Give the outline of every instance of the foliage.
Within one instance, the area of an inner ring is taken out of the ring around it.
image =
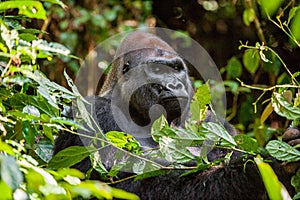
[[[153,125],[151,133],[154,140],[159,144],[157,148],[145,150],[134,137],[127,133],[112,131],[104,136],[99,129],[96,137],[85,136],[92,141],[90,147],[69,147],[52,157],[53,141],[60,130],[80,135],[76,130],[94,129],[95,123],[86,108],[86,102],[80,95],[69,76],[65,72],[66,82],[72,91],[68,90],[44,76],[40,69],[41,63],[50,78],[54,72],[50,66],[55,65],[55,69],[59,68],[60,60],[67,63],[69,68],[76,72],[80,64],[70,53],[75,52],[83,58],[86,49],[93,49],[95,43],[101,41],[109,35],[136,27],[146,26],[151,19],[151,1],[126,1],[126,6],[110,1],[90,3],[68,0],[66,6],[61,0],[46,0],[42,1],[6,1],[0,3],[0,28],[1,32],[0,43],[0,131],[0,183],[1,197],[6,198],[52,199],[82,197],[138,199],[135,195],[113,188],[99,181],[84,180],[84,174],[69,167],[89,157],[93,167],[86,175],[87,179],[92,169],[108,180],[115,180],[120,171],[132,171],[136,180],[161,175],[168,169],[187,170],[183,175],[205,170],[214,165],[229,161],[233,152],[238,151],[244,153],[248,160],[254,158],[271,199],[282,195],[283,189],[271,168],[260,156],[266,153],[281,161],[290,162],[299,161],[300,151],[280,140],[269,140],[281,131],[274,130],[268,123],[269,118],[274,112],[285,119],[292,121],[292,126],[298,126],[300,115],[299,84],[297,80],[300,72],[293,73],[274,48],[275,44],[271,37],[266,38],[261,25],[269,22],[276,26],[289,38],[284,45],[291,49],[299,48],[300,28],[300,8],[292,2],[260,0],[262,1],[246,1],[239,7],[226,1],[220,10],[228,9],[226,14],[230,18],[236,13],[234,9],[243,9],[242,19],[246,27],[254,29],[257,33],[259,40],[251,45],[247,42],[241,41],[240,49],[245,49],[242,54],[232,56],[221,70],[226,78],[224,85],[233,96],[232,105],[228,119],[233,119],[238,116],[237,127],[244,133],[233,137],[227,132],[218,118],[216,122],[203,122],[211,100],[208,84],[200,84],[191,105],[191,118],[184,129],[168,124],[163,117],[157,119]],[[110,145],[116,153],[114,157],[115,165],[110,169],[106,169],[100,159],[101,149]],[[64,110],[72,101],[76,101],[84,121],[76,121],[66,118]],[[227,155],[212,162],[208,161],[207,155],[213,148],[222,148],[228,150]],[[215,15],[218,8],[215,1],[203,1],[203,8]],[[298,193],[294,198],[300,197],[299,169],[291,182]],[[33,19],[42,20],[43,24],[40,28],[28,28]],[[256,86],[244,84],[240,79],[244,80],[245,74],[252,78]],[[269,85],[256,85],[266,74],[270,78]],[[168,167],[160,164],[161,159],[172,163]],[[264,110],[258,102],[262,101],[268,103]],[[246,100],[237,106],[238,99],[242,96]],[[258,96],[252,97],[254,90],[262,91]],[[189,162],[195,164],[188,167],[183,164]],[[87,31],[90,37],[83,37]],[[45,33],[49,29],[52,35]],[[78,38],[85,38],[84,42]],[[52,41],[62,41],[57,43]]]
[[[87,180],[83,181],[85,175],[77,170],[66,168],[61,168],[57,170],[51,170],[45,166],[51,158],[55,134],[61,130],[72,132],[73,129],[85,129],[82,125],[63,116],[62,108],[72,101],[82,97],[78,96],[56,83],[52,82],[40,72],[38,62],[42,59],[52,60],[56,55],[71,57],[69,49],[60,44],[39,39],[38,34],[42,32],[37,29],[29,29],[22,26],[22,20],[26,21],[32,18],[46,19],[46,11],[42,2],[38,1],[6,1],[0,3],[0,12],[9,12],[13,9],[18,9],[18,15],[9,17],[5,15],[0,19],[1,36],[0,41],[0,70],[1,74],[0,91],[0,129],[2,133],[0,137],[0,181],[1,199],[69,199],[77,197],[88,198],[93,197],[110,199],[119,198],[138,199],[137,196],[118,189],[112,188],[102,182]],[[64,6],[60,0],[45,0],[48,2]]]

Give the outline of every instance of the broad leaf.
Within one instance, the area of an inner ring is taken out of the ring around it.
[[[70,167],[86,158],[87,157],[93,152],[95,151],[95,148],[90,147],[78,146],[71,146],[65,149],[64,149],[53,156],[49,163],[48,167],[54,169],[69,167]]]
[[[46,12],[41,2],[37,1],[34,1],[24,0],[22,1],[11,1],[1,2],[0,5],[0,12],[4,12],[10,9],[18,9],[19,11],[19,15],[24,15],[30,18],[44,19],[45,21],[46,17]]]
[[[291,146],[286,143],[282,141],[276,140],[271,140],[266,146],[266,148],[270,155],[281,161],[289,161],[287,162],[299,161],[300,159],[300,151]]]
[[[0,154],[0,176],[2,181],[3,181],[13,190],[17,189],[23,181],[23,176],[16,161],[14,157],[2,154],[1,156]]]
[[[191,115],[191,120],[200,121],[204,120],[206,113],[207,109],[207,105],[211,103],[211,99],[210,90],[208,83],[201,85],[197,90],[190,105],[190,110],[192,117]]]
[[[254,74],[257,70],[259,66],[260,57],[259,54],[258,50],[253,49],[250,49],[246,50],[243,56],[243,63],[248,72],[251,72],[249,73]]]
[[[239,134],[234,137],[234,138],[238,146],[242,148],[244,150],[248,152],[252,152],[251,153],[259,151],[258,150],[259,146],[256,140],[251,137],[248,136],[244,134]]]
[[[228,142],[230,144],[235,146],[237,145],[235,141],[231,135],[227,132],[225,128],[220,125],[216,123],[210,122],[203,122],[202,124],[201,133],[205,134],[205,136],[209,139],[213,140],[214,141],[219,138],[221,138]]]
[[[274,92],[272,96],[272,104],[274,108],[274,110],[277,114],[290,120],[296,120],[300,118],[300,108],[296,107],[289,103],[285,97],[281,94]]]
[[[162,137],[161,137],[159,141],[160,151],[162,154],[163,158],[169,162],[184,163],[192,160],[194,157],[186,148],[187,146],[178,140],[175,140],[169,137],[164,136]]]
[[[226,69],[227,73],[227,77],[228,79],[233,78],[237,78],[241,75],[242,71],[242,65],[240,61],[234,56],[231,58],[230,58],[227,64]]]
[[[256,17],[255,12],[253,8],[248,8],[244,10],[243,15],[243,20],[245,25],[247,26],[251,25],[249,24],[254,21],[255,17]]]

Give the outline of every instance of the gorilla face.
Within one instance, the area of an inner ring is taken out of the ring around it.
[[[171,52],[156,48],[152,49],[149,48],[130,52],[124,56],[123,61],[124,63],[122,71],[122,76],[119,81],[117,96],[114,97],[121,99],[120,105],[126,105],[128,101],[130,118],[138,125],[145,126],[151,123],[151,119],[160,117],[163,113],[169,123],[173,123],[179,125],[187,116],[190,101],[193,94],[193,89],[188,74],[187,66],[179,56]]]

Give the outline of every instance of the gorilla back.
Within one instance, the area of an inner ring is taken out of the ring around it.
[[[154,148],[159,145],[151,138],[150,131],[153,121],[164,114],[169,124],[180,126],[189,118],[189,107],[194,91],[188,73],[187,65],[181,57],[165,42],[153,34],[137,31],[127,36],[123,41],[117,51],[113,61],[111,70],[101,90],[99,96],[88,99],[94,106],[96,120],[103,133],[115,130],[127,132],[135,136],[142,146],[146,148]],[[137,181],[129,180],[118,183],[113,186],[138,194],[143,199],[263,199],[267,197],[265,189],[255,164],[249,163],[245,167],[238,154],[234,153],[234,158],[231,163],[213,167],[203,172],[199,172],[181,177],[182,170],[171,170],[162,175]],[[55,153],[70,146],[84,145],[83,141],[76,134],[61,133],[56,140]],[[101,154],[103,163],[107,169],[112,168],[114,150],[107,147],[105,155]],[[74,166],[85,173],[91,168],[91,161],[87,158]],[[221,157],[226,153],[222,150],[211,151],[208,157],[212,159]],[[236,132],[230,124],[224,121],[224,126],[233,136]],[[209,112],[205,121],[217,121]],[[100,177],[95,171],[91,175],[95,179]],[[284,174],[279,177],[286,177],[291,175]],[[164,162],[165,165],[171,164]]]

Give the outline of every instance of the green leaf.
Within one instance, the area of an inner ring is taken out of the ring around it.
[[[205,109],[208,104],[210,104],[211,100],[210,90],[209,85],[208,83],[201,85],[197,90],[194,96],[194,99],[199,103],[200,109]]]
[[[120,189],[116,188],[111,188],[112,196],[113,194],[114,198],[121,199],[139,200],[140,199],[136,194],[130,193]]]
[[[64,149],[53,156],[49,163],[48,167],[54,169],[70,167],[86,158],[87,157],[93,152],[95,151],[95,148],[90,147],[78,146],[71,146],[65,149]]]
[[[298,107],[296,107],[289,103],[287,99],[281,94],[274,92],[272,96],[272,103],[274,110],[277,114],[290,120],[296,120],[300,118],[300,108]]]
[[[289,12],[289,16],[288,19],[287,24],[289,24],[292,18],[293,18],[300,7],[300,6],[296,6],[296,7],[291,8]]]
[[[284,200],[282,192],[284,189],[282,185],[279,181],[275,173],[269,164],[263,162],[261,158],[254,158],[255,162],[257,165],[259,170],[265,186],[268,194],[269,198],[273,200]]]
[[[246,69],[252,74],[254,74],[257,70],[259,66],[259,63],[260,59],[258,50],[254,49],[247,49],[244,54],[243,57],[243,63]]]
[[[298,192],[299,194],[300,190],[300,170],[298,169],[296,173],[292,178],[291,181],[291,185],[295,188],[295,192]]]
[[[43,40],[37,40],[32,42],[32,46],[39,50],[46,51],[48,52],[55,53],[67,56],[68,55],[70,54],[70,50],[63,45],[59,43],[53,42],[48,43],[47,41]]]
[[[206,84],[202,84],[197,90],[190,105],[191,119],[191,121],[195,120],[196,121],[203,121],[205,117],[207,110],[207,104],[208,106],[211,102],[211,97],[209,85],[207,82]]]
[[[159,143],[160,151],[164,159],[168,161],[168,162],[183,163],[190,161],[195,158],[194,157],[186,148],[188,146],[184,144],[181,141],[177,140],[175,140],[169,137],[164,136],[159,139]]]
[[[299,8],[296,12],[295,10],[295,13],[290,25],[290,29],[294,37],[299,41],[300,41],[300,25],[299,27],[300,21],[300,13]]]
[[[124,148],[127,142],[127,135],[125,133],[117,131],[111,131],[107,133],[106,134],[106,139],[112,143],[114,143],[112,144],[118,147],[123,148]]]
[[[254,21],[256,15],[254,9],[252,8],[248,8],[244,10],[243,15],[243,20],[245,25],[247,26],[251,25],[249,24]]]
[[[293,198],[294,199],[300,199],[300,192],[299,192],[295,194]]]
[[[30,18],[44,19],[45,21],[46,17],[46,12],[41,2],[37,1],[29,1],[23,0],[25,1],[11,1],[1,2],[0,5],[0,12],[4,12],[11,9],[18,9],[19,11],[19,15],[24,15]]]
[[[48,2],[53,4],[57,4],[61,6],[62,8],[66,8],[66,6],[62,1],[58,0],[42,0],[40,1]]]
[[[216,123],[210,122],[203,122],[202,124],[201,133],[205,134],[205,136],[209,139],[213,140],[214,141],[219,138],[221,138],[228,142],[230,144],[234,146],[236,146],[237,145],[235,141],[231,135],[227,132],[225,128],[220,125]]]
[[[15,156],[14,148],[6,143],[7,142],[4,142],[0,140],[0,151],[1,153],[4,152],[7,154],[12,155],[10,156]]]
[[[40,140],[37,144],[37,146],[35,150],[34,150],[37,155],[45,162],[47,163],[51,160],[53,152],[53,144],[50,140],[44,139]]]
[[[10,52],[11,51],[12,51],[13,46],[15,45],[15,41],[18,40],[18,32],[15,30],[9,30],[2,22],[0,25],[0,31],[2,39],[4,40]],[[2,2],[1,4],[0,2],[0,8],[1,6]]]
[[[227,73],[227,77],[229,77],[226,79],[235,78],[236,78],[240,76],[242,72],[242,66],[240,61],[234,56],[235,57],[230,58],[228,62],[227,63],[226,69]]]
[[[258,144],[256,140],[255,139],[244,134],[239,134],[235,136],[234,139],[239,147],[240,147],[244,150],[248,152],[254,153],[252,152],[258,152],[259,145]]]
[[[276,13],[280,7],[281,5],[284,1],[285,0],[271,0],[273,1],[267,0],[261,0],[260,6],[262,11],[263,16],[266,18],[268,14],[271,17],[276,14]]]
[[[290,162],[299,161],[300,159],[300,151],[296,149],[288,144],[282,141],[276,140],[271,140],[266,146],[266,148],[270,155],[281,161],[286,161]]]
[[[155,120],[153,124],[152,123],[151,132],[151,136],[153,137],[154,141],[158,142],[160,137],[161,137],[160,131],[165,127],[167,126],[167,127],[169,126],[167,121],[164,115],[162,115],[162,116]]]
[[[134,181],[136,181],[148,178],[155,177],[161,175],[167,174],[170,171],[166,170],[156,170],[147,172],[137,175],[134,179]]]
[[[63,124],[65,125],[74,127],[74,128],[83,130],[87,131],[87,129],[82,125],[71,119],[70,119],[63,117],[51,117],[50,120],[51,123],[56,123]]]
[[[84,178],[84,173],[83,173],[77,169],[71,168],[64,168],[62,169],[58,169],[57,172],[54,173],[55,176],[59,176],[60,178],[64,178],[68,176],[71,176],[76,177],[82,179]]]
[[[6,199],[12,199],[13,193],[11,188],[2,180],[0,180],[0,184],[1,198]]]
[[[20,185],[23,181],[23,176],[16,161],[14,157],[2,154],[0,154],[0,174],[1,180],[5,182],[12,190],[16,190]]]
[[[172,138],[175,138],[176,136],[175,130],[168,126],[163,127],[162,129],[152,133],[152,137],[154,138],[154,141],[159,142],[160,138],[164,136]]]
[[[11,97],[9,102],[11,106],[15,109],[19,110],[23,110],[24,107],[28,105],[34,106],[34,107],[38,109],[41,114],[43,113],[49,115],[47,116],[55,117],[59,115],[59,110],[56,108],[50,105],[46,99],[42,97],[38,96],[35,96],[27,95],[23,93],[17,93]]]

